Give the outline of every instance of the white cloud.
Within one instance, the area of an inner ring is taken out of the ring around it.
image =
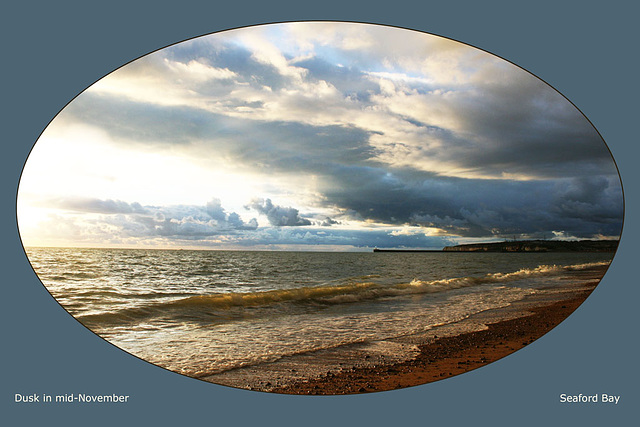
[[[172,61],[164,57],[164,59],[166,66],[177,78],[180,82],[187,81],[191,81],[199,83],[210,80],[226,80],[238,77],[237,73],[231,71],[227,68],[218,68],[207,65],[197,60],[192,60],[187,63]]]

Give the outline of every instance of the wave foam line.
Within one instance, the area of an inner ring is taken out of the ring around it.
[[[523,269],[507,273],[491,273],[477,277],[463,277],[433,280],[413,280],[409,283],[402,283],[390,286],[367,282],[353,283],[341,285],[310,287],[243,293],[222,293],[194,296],[140,307],[123,309],[116,312],[78,316],[81,322],[101,325],[128,322],[154,317],[170,318],[181,317],[205,317],[223,319],[230,316],[233,309],[252,307],[267,307],[282,304],[307,304],[328,305],[357,302],[392,296],[433,293],[466,287],[497,283],[504,283],[534,277],[607,265],[607,262],[570,265],[569,266],[541,265],[532,269]]]

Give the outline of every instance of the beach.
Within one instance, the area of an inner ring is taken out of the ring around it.
[[[336,348],[325,352],[313,361],[325,360],[328,371],[309,378],[301,378],[299,364],[284,360],[262,366],[258,369],[237,370],[229,375],[219,375],[206,378],[207,381],[259,391],[301,395],[340,395],[379,392],[427,384],[471,371],[501,359],[532,343],[556,327],[580,306],[595,288],[607,269],[600,267],[581,271],[582,281],[573,283],[562,289],[550,288],[504,307],[479,313],[457,323],[434,328],[429,333],[399,338],[395,341],[417,344],[418,351],[412,359],[389,364],[389,357],[376,357],[366,351],[361,351],[361,360],[354,363],[353,349]],[[350,362],[335,362],[341,355],[349,354]],[[359,345],[366,349],[371,343]],[[279,386],[278,382],[287,384]]]
[[[573,298],[534,308],[522,313],[522,317],[488,324],[485,330],[467,333],[456,336],[437,338],[433,341],[420,346],[420,354],[413,360],[395,364],[353,369],[341,372],[328,374],[322,377],[299,382],[286,387],[270,389],[274,392],[289,394],[332,395],[377,392],[416,386],[441,380],[476,369],[496,361],[530,344],[548,332],[564,320],[587,298],[591,291],[583,291]]]
[[[41,248],[28,251],[36,271],[56,300],[87,328],[124,351],[170,371],[220,385],[258,391],[292,394],[347,394],[389,390],[436,381],[483,366],[509,354],[536,340],[566,318],[591,292],[605,273],[613,253],[345,253],[182,251]]]

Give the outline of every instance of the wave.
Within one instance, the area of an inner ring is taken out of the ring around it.
[[[587,269],[592,268],[607,266],[610,264],[610,261],[602,261],[600,262],[595,262],[578,264],[570,265],[563,267],[564,269],[568,271],[583,270]]]
[[[608,261],[564,266],[550,265],[541,265],[531,269],[524,268],[517,271],[505,273],[491,273],[481,276],[471,276],[432,280],[424,280],[414,279],[410,282],[391,285],[385,285],[369,281],[344,284],[241,293],[237,292],[198,295],[100,314],[92,314],[76,317],[86,325],[99,326],[123,324],[142,320],[163,319],[174,321],[202,320],[213,322],[257,315],[257,309],[285,309],[285,312],[292,312],[295,307],[314,307],[357,302],[404,295],[436,293],[459,288],[491,284],[501,284],[531,278],[561,274],[562,272],[580,270],[609,265]]]

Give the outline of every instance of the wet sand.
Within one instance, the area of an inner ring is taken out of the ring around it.
[[[276,361],[236,369],[200,378],[205,381],[237,388],[287,394],[318,395],[341,395],[385,391],[430,383],[476,369],[500,359],[524,347],[544,335],[568,317],[593,291],[606,271],[606,267],[599,266],[573,272],[571,277],[562,287],[555,284],[535,290],[529,295],[506,306],[483,311],[457,322],[432,327],[421,333],[390,338],[378,341],[368,341],[284,357]]]
[[[268,391],[289,394],[333,395],[350,394],[384,391],[414,386],[433,382],[476,369],[500,359],[524,347],[544,335],[568,317],[587,297],[598,282],[583,283],[580,289],[575,289],[547,298],[555,301],[540,301],[539,297],[528,298],[511,307],[510,319],[484,323],[486,329],[453,336],[441,337],[435,335],[430,342],[418,346],[419,352],[415,359],[393,364],[385,364],[369,367],[355,367],[348,370],[335,373],[329,372],[321,377],[296,382],[283,387],[273,388]],[[477,317],[485,321],[492,317],[486,313]]]

